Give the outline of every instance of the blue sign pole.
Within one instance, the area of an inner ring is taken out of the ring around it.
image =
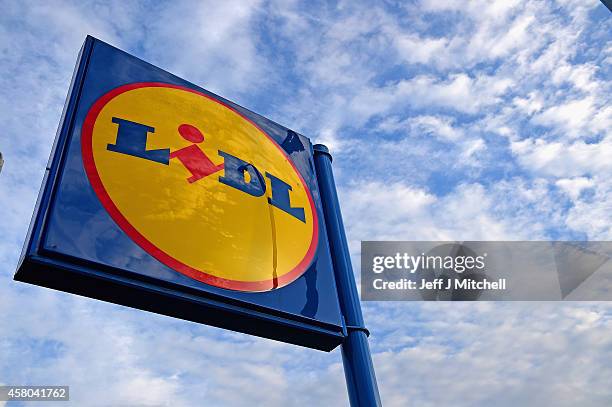
[[[313,146],[314,152],[314,158],[326,227],[329,239],[340,303],[346,326],[346,337],[342,344],[343,363],[351,407],[368,407],[381,405],[374,369],[367,340],[369,333],[364,324],[359,298],[352,267],[332,170],[332,157],[327,147],[321,143]]]

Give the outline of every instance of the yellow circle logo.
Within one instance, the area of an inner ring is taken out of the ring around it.
[[[283,149],[257,125],[228,105],[208,95],[188,88],[162,83],[134,83],[117,88],[97,100],[87,114],[82,130],[82,153],[85,170],[93,188],[106,210],[123,231],[147,252],[169,267],[192,278],[219,287],[243,291],[266,291],[287,285],[303,274],[312,262],[318,241],[318,220],[312,196],[303,178]]]

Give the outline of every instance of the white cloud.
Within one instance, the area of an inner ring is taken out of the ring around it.
[[[580,195],[582,191],[593,186],[594,184],[593,180],[585,177],[578,177],[574,178],[566,178],[560,179],[556,181],[556,185],[558,186],[574,200],[576,200]]]
[[[603,304],[584,304],[578,305],[543,303],[469,304],[388,304],[368,305],[366,315],[372,325],[384,327],[386,336],[373,339],[375,348],[382,350],[374,358],[384,404],[390,406],[403,406],[411,404],[422,406],[437,406],[442,405],[469,406],[494,404],[500,406],[572,406],[577,405],[604,406],[612,396],[605,377],[610,375],[610,334],[612,330],[612,320],[609,307]],[[404,323],[406,312],[414,316],[408,326]]]
[[[603,108],[603,115],[594,120],[599,109],[595,106],[595,101],[593,97],[587,97],[583,99],[571,100],[563,103],[563,104],[550,107],[541,113],[533,117],[532,121],[536,124],[557,128],[569,137],[579,137],[609,129],[612,124],[612,108],[608,107]]]
[[[382,121],[378,126],[380,130],[385,132],[408,131],[415,135],[426,135],[438,138],[445,141],[458,142],[465,136],[462,128],[454,125],[451,117],[424,115],[401,120],[396,116],[391,116]]]
[[[572,191],[581,192],[587,188],[593,194],[589,196],[578,195],[574,200],[574,205],[569,211],[567,219],[568,226],[576,230],[581,230],[588,234],[589,238],[593,240],[610,240],[612,237],[612,226],[609,221],[612,208],[612,182],[607,174],[603,174],[590,181],[592,182],[588,186],[586,181],[578,181],[578,185],[571,185]]]
[[[612,153],[612,143],[609,139],[605,139],[598,143],[587,143],[583,141],[576,141],[569,143],[551,142],[541,139],[526,139],[511,143],[511,150],[517,157],[520,164],[531,171],[553,177],[573,177],[596,173],[605,173],[610,171],[612,164],[609,159]]]
[[[397,86],[397,93],[408,98],[409,102],[416,106],[436,106],[447,107],[464,113],[475,113],[482,108],[500,102],[500,98],[512,84],[512,79],[483,75],[473,78],[466,74],[461,73],[449,76],[447,80],[441,81],[429,76],[418,76],[412,79],[400,82]]]
[[[235,99],[249,91],[254,92],[267,80],[270,67],[269,62],[257,50],[256,18],[258,17],[261,1],[226,1],[222,2],[208,1],[185,1],[160,4],[157,13],[160,22],[150,27],[143,39],[143,48],[152,61],[176,74],[201,85],[210,90]]]
[[[354,253],[358,253],[358,240],[506,240],[524,239],[541,236],[541,226],[527,215],[521,214],[507,202],[503,202],[507,197],[502,185],[499,190],[485,188],[478,184],[461,185],[451,193],[441,199],[424,190],[401,183],[366,182],[350,184],[341,190],[341,202],[344,206],[345,217],[352,220],[348,225],[348,233]],[[523,190],[523,196],[514,198],[516,205],[528,205],[532,202],[541,199],[544,192],[514,185],[507,189]]]
[[[400,34],[395,36],[395,45],[397,48],[399,54],[409,63],[420,63],[425,64],[437,59],[441,52],[443,52],[447,44],[447,38],[423,38],[419,37],[414,34]]]
[[[597,84],[594,79],[594,75],[598,68],[592,64],[580,64],[578,65],[564,64],[555,69],[552,79],[554,83],[559,84],[566,82],[570,83],[578,89],[588,92],[596,91]]]
[[[507,17],[521,2],[517,0],[504,1],[500,0],[492,1],[480,0],[467,3],[457,0],[446,1],[442,0],[423,0],[420,5],[424,11],[433,11],[437,12],[444,11],[458,11],[463,12],[472,17],[480,20],[495,19],[498,21],[504,21]]]
[[[526,97],[522,97],[518,96],[514,98],[513,103],[522,111],[529,115],[531,115],[541,110],[543,105],[543,101],[541,95],[534,91],[529,93]]]
[[[494,61],[511,55],[517,50],[527,48],[533,40],[532,33],[535,19],[534,15],[539,9],[538,7],[517,1],[473,1],[469,2],[437,1],[422,1],[419,8],[409,6],[406,13],[418,16],[428,12],[440,16],[447,15],[448,26],[444,37],[422,37],[413,32],[403,34],[402,29],[392,26],[386,29],[390,36],[396,39],[395,43],[399,56],[408,64],[429,63],[439,69],[465,69],[486,61]],[[425,14],[418,21],[427,27],[429,14]],[[460,15],[462,19],[454,19]]]
[[[481,139],[474,139],[469,142],[464,144],[464,148],[463,155],[464,159],[467,160],[471,159],[474,155],[476,153],[482,152],[486,147],[485,142]]]

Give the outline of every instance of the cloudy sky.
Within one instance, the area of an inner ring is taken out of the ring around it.
[[[329,354],[256,338],[13,282],[12,276],[25,235],[79,49],[89,33],[331,147],[336,175],[355,266],[361,240],[466,240],[575,239],[608,240],[612,239],[612,111],[611,96],[612,24],[609,11],[597,0],[518,1],[460,0],[310,2],[282,1],[65,2],[0,0],[0,148],[6,161],[0,180],[0,384],[68,384],[74,406],[247,406],[347,405],[347,398],[339,351]],[[363,305],[382,399],[386,406],[609,406],[612,399],[612,307],[605,303],[478,303],[472,304],[368,303]]]

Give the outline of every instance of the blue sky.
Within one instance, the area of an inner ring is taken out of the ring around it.
[[[70,384],[73,405],[189,406],[194,405],[345,405],[347,401],[339,351],[327,354],[172,319],[11,281],[62,109],[77,53],[86,35],[91,34],[287,126],[330,147],[354,263],[357,267],[360,240],[465,240],[574,239],[607,240],[611,239],[612,187],[611,23],[609,11],[598,1],[447,1],[365,2],[230,1],[124,2],[27,2],[3,0],[0,18],[0,108],[2,123],[0,147],[6,162],[0,177],[0,383]],[[612,397],[612,309],[607,303],[484,303],[470,304],[364,303],[382,399],[386,406],[543,406],[608,406]]]

